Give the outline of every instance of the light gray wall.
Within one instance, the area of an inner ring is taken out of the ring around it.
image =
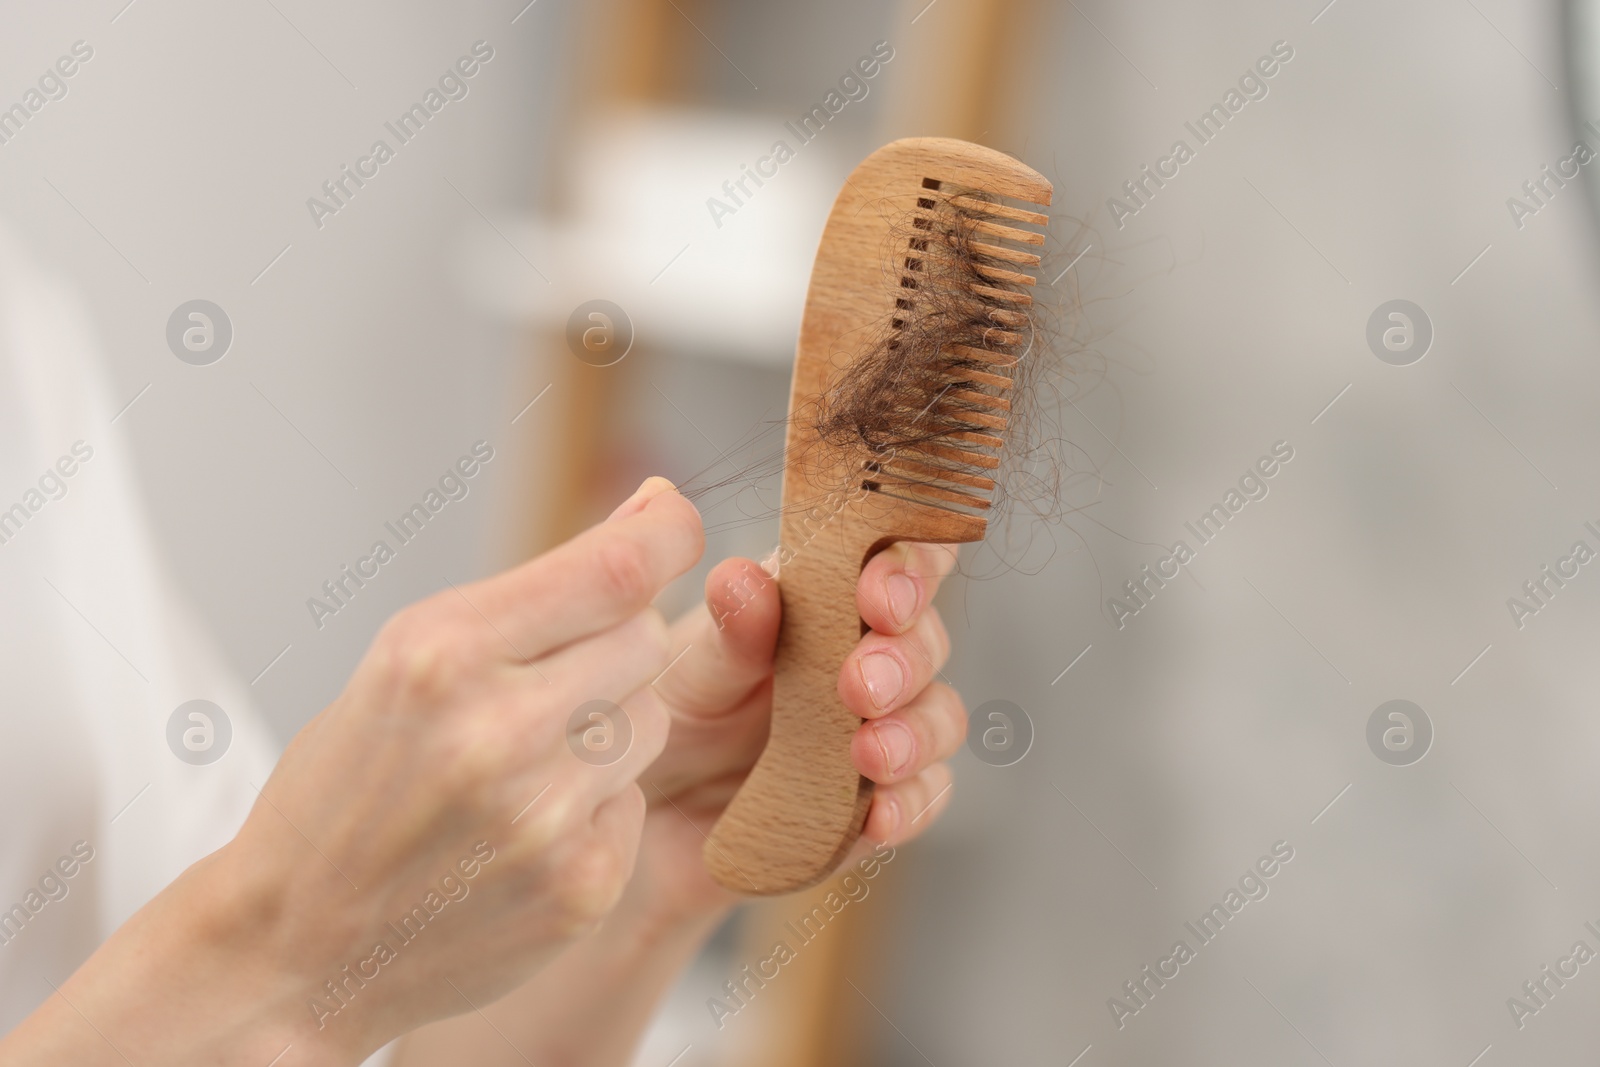
[[[285,737],[335,694],[378,623],[393,609],[444,584],[483,573],[500,529],[530,488],[511,457],[540,433],[534,418],[509,426],[536,374],[514,328],[468,306],[451,280],[459,236],[535,201],[547,133],[568,92],[559,54],[570,8],[542,3],[513,23],[519,4],[317,6],[290,0],[236,4],[120,2],[54,5],[12,14],[0,44],[1,95],[9,103],[78,39],[94,48],[60,100],[48,103],[0,153],[0,185],[8,218],[44,260],[73,276],[89,296],[119,395],[140,398],[118,421],[136,446],[141,474],[166,549],[242,675],[252,679],[287,646],[289,650],[252,690]],[[493,442],[502,457],[342,612],[316,630],[304,601],[383,534],[382,522],[406,509],[478,438]],[[382,124],[397,117],[480,39],[495,57],[336,215],[315,226],[305,201],[386,133]],[[170,312],[194,297],[219,303],[235,326],[231,351],[208,368],[180,364],[163,339]],[[498,253],[541,283],[504,245]]]
[[[1098,352],[1112,361],[1109,381],[1066,412],[1066,435],[1095,453],[1106,483],[1054,536],[1061,552],[1040,575],[1007,574],[955,590],[956,677],[972,704],[1003,697],[1024,706],[1038,729],[1033,752],[1008,770],[962,760],[950,823],[918,854],[918,900],[896,923],[903,980],[879,1035],[878,1063],[940,1062],[1043,1062],[1122,1063],[1458,1063],[1559,1063],[1591,1049],[1596,1033],[1587,968],[1519,1031],[1505,1001],[1571,948],[1597,913],[1594,643],[1600,584],[1587,568],[1519,632],[1505,602],[1580,537],[1600,548],[1582,522],[1596,517],[1595,234],[1582,189],[1570,184],[1519,231],[1505,203],[1523,181],[1571,152],[1563,86],[1557,7],[1503,2],[1384,5],[1310,4],[1075,4],[1032,32],[1056,43],[1056,59],[1038,70],[1028,159],[1057,180],[1061,208],[1099,231],[1083,269]],[[1210,504],[1280,438],[1296,455],[1193,564],[1119,631],[1102,601],[1170,543]],[[1296,850],[1269,888],[1119,1031],[1106,1002],[1186,931],[1277,840]],[[1292,44],[1295,58],[1123,228],[1110,219],[1105,200],[1172,144],[1277,39]],[[1394,297],[1419,303],[1436,330],[1431,352],[1411,367],[1382,364],[1364,341],[1368,315]],[[1431,752],[1414,766],[1386,766],[1367,748],[1367,718],[1393,697],[1419,703],[1436,730]]]

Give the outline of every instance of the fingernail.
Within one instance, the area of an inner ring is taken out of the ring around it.
[[[898,660],[888,652],[879,651],[866,654],[857,663],[862,680],[875,707],[881,710],[889,708],[900,695],[906,683],[905,674]]]
[[[912,621],[917,606],[918,596],[916,583],[908,576],[902,573],[892,573],[886,580],[886,596],[891,613],[898,624],[908,624]]]
[[[885,762],[891,774],[897,777],[905,770],[913,755],[914,740],[910,731],[904,724],[893,721],[875,723],[874,735],[884,756]]]
[[[674,484],[664,477],[652,476],[644,480],[632,495],[615,509],[608,518],[608,521],[635,513],[640,510],[653,498],[666,491],[675,489]]]
[[[645,502],[667,491],[676,491],[676,486],[670,480],[660,476],[649,476],[641,485],[634,495],[633,499]]]

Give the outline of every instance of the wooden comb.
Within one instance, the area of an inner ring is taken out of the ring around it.
[[[893,541],[958,543],[983,539],[1016,367],[1032,337],[1029,288],[1041,258],[1026,247],[1042,245],[1046,216],[1002,200],[1050,205],[1053,187],[1041,175],[1001,152],[954,139],[911,137],[872,152],[850,175],[831,210],[814,264],[798,341],[786,441],[779,584],[783,615],[777,646],[770,736],[765,751],[709,836],[703,855],[708,868],[724,887],[746,894],[780,894],[818,884],[842,862],[862,831],[873,788],[853,767],[850,749],[861,722],[838,698],[840,666],[866,630],[855,608],[855,586],[864,564]],[[925,354],[928,329],[937,330],[930,363],[875,399],[901,431],[890,436],[864,433],[853,443],[825,430],[828,397],[863,358],[893,363],[901,337],[920,329]]]

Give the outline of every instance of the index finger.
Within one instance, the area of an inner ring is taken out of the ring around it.
[[[698,510],[665,479],[650,479],[614,516],[544,554],[501,574],[466,586],[462,594],[525,660],[537,657],[580,638],[608,629],[646,608],[665,585],[695,565],[704,549],[704,534]]]

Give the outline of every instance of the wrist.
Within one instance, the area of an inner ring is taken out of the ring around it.
[[[267,1049],[266,1063],[292,1045],[292,1052],[283,1058],[283,1067],[322,1067],[357,1063],[387,1040],[353,1027],[320,1026],[311,1005],[327,968],[318,969],[324,946],[305,944],[306,924],[292,915],[284,878],[258,855],[246,855],[237,839],[188,869],[170,888],[171,898],[162,903],[183,917],[176,942],[177,961],[189,965],[188,996],[207,1004],[237,1040],[250,1042],[253,1052]]]
[[[143,949],[157,947],[185,1013],[197,1008],[215,1022],[219,1039],[193,1051],[215,1055],[218,1063],[245,1062],[264,1050],[267,1063],[291,1046],[282,1063],[317,1067],[359,1063],[369,1041],[351,1029],[319,1029],[309,1004],[315,985],[315,955],[292,936],[283,884],[258,857],[245,856],[235,841],[191,867],[125,928]]]
[[[265,1064],[281,1056],[282,1067],[331,1067],[359,1063],[359,1048],[337,1045],[318,1035],[304,1000],[308,983],[283,963],[284,953],[273,943],[277,927],[270,898],[239,877],[239,869],[224,849],[195,864],[126,922],[5,1041],[0,1059],[21,1065],[71,1063]]]

